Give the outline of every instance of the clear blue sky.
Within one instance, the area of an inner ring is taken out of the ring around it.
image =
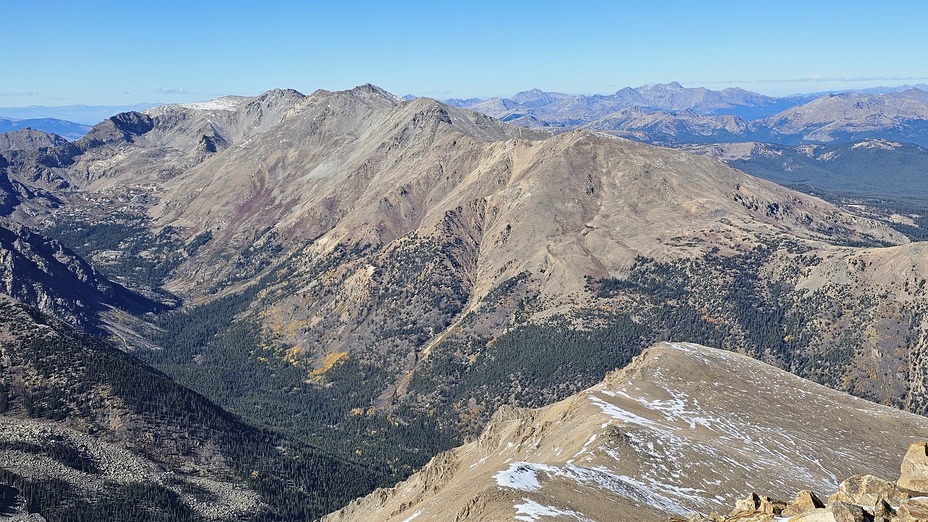
[[[922,0],[868,1],[617,1],[486,1],[454,2],[330,1],[106,1],[12,0],[0,2],[0,25],[5,42],[0,80],[0,106],[177,102],[208,99],[227,94],[254,95],[272,88],[294,88],[307,94],[318,88],[338,90],[369,82],[401,95],[408,93],[439,98],[508,95],[534,87],[573,94],[611,93],[622,87],[673,81],[716,89],[737,86],[771,95],[910,83],[928,82],[928,3]]]

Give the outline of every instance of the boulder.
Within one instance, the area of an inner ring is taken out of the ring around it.
[[[870,475],[856,475],[849,478],[840,484],[836,493],[829,498],[829,503],[842,502],[864,506],[874,506],[878,499],[901,500],[909,496],[897,490],[894,483],[881,478]]]
[[[785,517],[789,517],[797,515],[819,508],[824,508],[825,504],[815,493],[809,490],[803,490],[791,501],[788,503],[786,508],[782,511],[781,516]]]
[[[735,508],[729,515],[729,519],[734,519],[735,516],[749,514],[767,514],[779,516],[786,506],[785,502],[765,496],[760,496],[755,493],[751,493],[746,499],[736,501]]]
[[[860,506],[846,502],[838,501],[833,503],[831,507],[834,518],[836,522],[872,522],[874,517]]]
[[[874,506],[873,510],[874,522],[891,522],[892,518],[896,515],[896,513],[892,506],[881,497]]]
[[[900,477],[896,485],[901,489],[922,494],[928,494],[928,442],[918,442],[910,445],[902,463]]]
[[[914,497],[903,501],[898,508],[898,515],[895,521],[902,522],[928,522],[928,497]]]
[[[796,516],[790,517],[787,522],[837,522],[830,508],[816,508]]]

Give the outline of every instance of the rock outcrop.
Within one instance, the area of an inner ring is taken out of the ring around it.
[[[911,444],[902,462],[900,476],[895,482],[870,475],[855,475],[842,482],[830,498],[827,506],[812,492],[808,490],[801,492],[791,502],[783,502],[753,493],[746,498],[736,502],[733,510],[726,516],[711,514],[707,516],[698,515],[687,518],[673,517],[670,522],[770,522],[774,521],[799,522],[928,522],[928,442],[916,442]]]
[[[898,487],[902,489],[918,492],[928,492],[928,443],[924,442],[920,442],[911,445],[902,463],[900,478],[897,482]]]

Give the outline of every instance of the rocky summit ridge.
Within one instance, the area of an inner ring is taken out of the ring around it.
[[[752,493],[745,498],[737,501],[733,510],[725,516],[714,513],[707,516],[695,515],[686,518],[672,517],[669,522],[914,522],[928,521],[928,442],[920,441],[911,444],[903,459],[897,480],[893,481],[869,474],[855,475],[842,482],[831,496],[824,500],[811,490],[800,491],[791,501],[784,501]]]
[[[905,447],[928,434],[928,419],[880,406],[814,384],[744,356],[688,343],[659,343],[594,387],[558,403],[536,410],[505,408],[497,412],[478,439],[440,455],[406,481],[390,489],[381,489],[325,518],[326,522],[374,520],[388,521],[543,520],[547,517],[594,521],[620,520],[655,521],[699,512],[720,511],[752,491],[763,490],[784,499],[803,489],[826,491],[837,489],[839,477],[872,473],[885,476],[893,474]]]

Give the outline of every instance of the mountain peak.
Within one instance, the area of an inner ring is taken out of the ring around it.
[[[389,102],[395,105],[401,103],[402,101],[399,97],[375,85],[369,83],[365,83],[347,91],[347,93],[357,96],[367,101],[374,101],[376,100]]]
[[[142,135],[152,130],[154,124],[151,116],[145,113],[133,112],[125,112],[113,116],[96,125],[83,137],[75,142],[80,148],[94,148],[108,143],[127,142],[133,142],[134,138]]]
[[[0,152],[15,150],[29,150],[44,147],[53,147],[67,143],[67,139],[56,134],[30,128],[27,127],[8,132],[0,133]]]
[[[257,97],[257,100],[266,101],[295,100],[300,100],[306,97],[305,95],[294,89],[273,89],[263,93]]]
[[[522,91],[516,94],[516,96],[523,95],[529,95],[536,96],[540,95],[545,94],[545,92],[538,88],[534,88],[526,91]]]
[[[669,83],[663,84],[651,84],[640,87],[637,91],[662,90],[684,90],[685,88],[678,82],[674,81]]]

